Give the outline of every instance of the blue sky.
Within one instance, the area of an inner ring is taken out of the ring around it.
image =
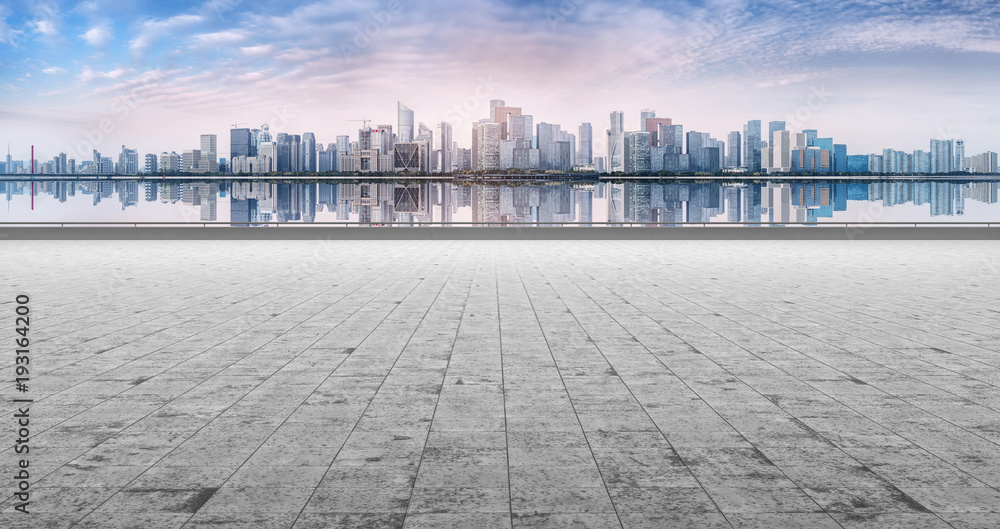
[[[271,123],[273,132],[314,132],[322,144],[341,134],[356,134],[355,118],[396,125],[395,102],[401,100],[427,125],[446,120],[456,123],[455,139],[467,147],[472,121],[488,116],[488,98],[499,98],[534,115],[535,122],[559,123],[572,132],[584,120],[595,125],[595,150],[600,148],[611,110],[625,110],[627,130],[638,130],[640,109],[651,108],[692,130],[710,132],[720,139],[749,119],[788,120],[794,129],[814,128],[848,145],[851,153],[924,148],[932,137],[965,139],[969,153],[1000,149],[1000,3],[990,0],[920,1],[711,0],[697,1],[572,0],[535,2],[408,0],[294,2],[227,0],[193,2],[6,0],[0,7],[0,121],[15,158],[25,158],[32,142],[44,160],[61,151],[89,152],[90,143],[106,154],[117,152],[123,143],[144,153],[197,148],[200,133],[219,133],[221,155],[228,149],[227,131],[232,123]]]

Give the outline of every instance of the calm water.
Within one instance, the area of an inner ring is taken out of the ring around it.
[[[192,182],[106,181],[37,181],[33,198],[29,182],[0,182],[0,222],[98,221],[103,222],[176,222],[219,221],[236,223],[285,222],[307,223],[341,221],[381,223],[392,222],[600,223],[605,222],[647,223],[702,222],[898,222],[947,221],[976,222],[999,221],[998,182],[908,181],[714,182],[710,183],[588,182],[498,183],[494,184],[370,182],[333,183]]]

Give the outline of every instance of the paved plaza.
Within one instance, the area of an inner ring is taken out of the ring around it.
[[[0,241],[0,298],[4,408],[0,527],[175,528],[392,528],[592,527],[597,528],[1000,528],[1000,243],[984,241]],[[30,413],[31,515],[15,512],[15,396],[33,398]],[[30,295],[31,377],[27,394],[14,392],[14,307],[17,294]]]

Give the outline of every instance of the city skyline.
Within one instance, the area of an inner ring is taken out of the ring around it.
[[[362,119],[353,142],[350,135],[337,135],[335,142],[319,143],[313,131],[300,134],[272,131],[267,123],[252,129],[235,122],[229,132],[229,151],[220,150],[217,134],[200,134],[200,148],[146,153],[122,145],[117,161],[96,149],[101,138],[91,136],[49,160],[16,160],[8,153],[0,162],[0,174],[38,174],[119,175],[192,173],[254,175],[299,173],[342,174],[447,173],[507,171],[561,173],[573,171],[624,174],[827,174],[913,174],[998,173],[998,153],[967,151],[964,139],[929,139],[929,150],[918,149],[908,152],[885,147],[880,153],[852,154],[848,144],[813,129],[796,130],[793,122],[751,120],[726,135],[724,141],[706,132],[690,130],[649,108],[640,111],[640,131],[626,130],[623,110],[610,113],[602,157],[595,153],[592,123],[582,123],[573,134],[558,124],[535,122],[534,116],[500,99],[491,99],[489,116],[472,123],[471,149],[460,148],[454,138],[453,124],[445,121],[429,126],[421,120],[417,126],[414,111],[398,100],[396,125]]]
[[[964,139],[970,153],[996,149],[1000,113],[996,91],[1000,38],[994,21],[1000,7],[981,0],[842,3],[717,1],[705,3],[569,1],[549,4],[505,3],[307,2],[280,7],[229,0],[159,4],[98,1],[79,3],[44,2],[0,8],[0,76],[0,115],[12,134],[14,159],[25,159],[32,143],[48,157],[80,142],[106,118],[113,125],[98,148],[107,152],[124,143],[143,152],[187,148],[192,134],[225,134],[230,123],[280,123],[282,131],[309,131],[326,138],[356,131],[347,120],[367,118],[376,123],[396,123],[396,101],[402,101],[415,113],[414,124],[452,122],[460,146],[469,147],[472,123],[489,115],[489,99],[513,100],[539,122],[562,124],[563,130],[575,131],[582,122],[595,125],[593,151],[601,154],[608,114],[624,109],[624,131],[639,131],[641,109],[647,108],[720,139],[750,120],[785,120],[791,130],[817,129],[852,146],[855,153],[924,148],[927,138]]]

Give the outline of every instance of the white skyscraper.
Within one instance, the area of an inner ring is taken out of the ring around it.
[[[624,115],[623,111],[613,111],[610,116],[610,123],[611,127],[607,132],[607,150],[608,172],[624,171],[623,161],[624,141]]]
[[[414,137],[414,115],[413,111],[400,102],[397,102],[398,122],[398,136],[397,141],[401,143],[409,143],[413,141]]]

